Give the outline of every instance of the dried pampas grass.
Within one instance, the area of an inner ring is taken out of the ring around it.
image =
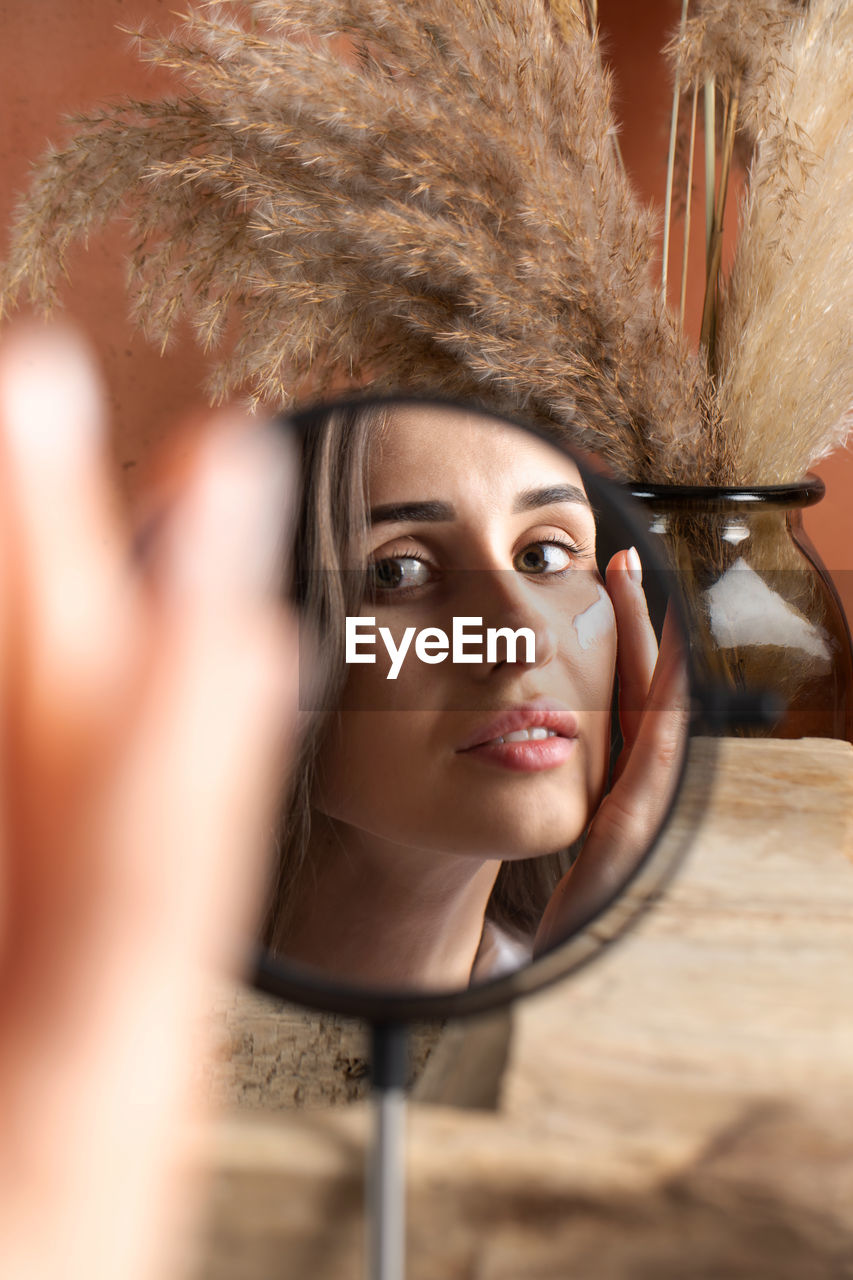
[[[740,128],[754,138],[776,104],[769,83],[782,70],[786,45],[791,26],[803,13],[803,0],[699,0],[664,50],[684,93],[692,86],[713,82],[723,101],[737,93],[740,101]]]
[[[853,140],[848,106],[853,88],[853,4],[844,0],[696,0],[670,45],[679,96],[689,105],[688,190],[692,181],[699,101],[705,99],[708,236],[702,359],[690,353],[663,295],[652,280],[656,221],[637,201],[619,159],[608,77],[599,57],[594,0],[213,0],[188,11],[172,36],[139,35],[140,56],[173,72],[183,92],[160,102],[123,101],[75,121],[70,142],[45,156],[18,211],[0,301],[6,311],[25,295],[46,311],[57,305],[70,244],[118,215],[128,218],[131,240],[129,284],[133,317],[152,340],[164,345],[186,320],[205,349],[233,347],[216,361],[210,391],[218,399],[240,388],[273,409],[349,384],[445,394],[532,420],[598,453],[623,477],[668,483],[760,483],[792,479],[845,440],[851,425],[851,290],[853,286]],[[752,166],[734,267],[727,282],[719,276],[727,179],[737,145]]]
[[[724,122],[719,138],[714,124],[706,138],[710,182],[707,277],[702,334],[729,440],[733,482],[755,484],[792,481],[847,440],[853,423],[853,123],[853,5],[847,0],[747,0],[701,0],[668,45],[678,88],[695,93],[701,88]],[[728,280],[721,279],[720,263],[727,176],[737,142],[749,173],[733,267]],[[721,175],[714,186],[714,149],[719,143]]]
[[[360,385],[436,392],[477,400],[496,412],[521,413],[601,454],[621,476],[668,482],[722,479],[730,466],[712,389],[700,361],[690,354],[649,275],[655,252],[655,219],[638,204],[618,161],[609,86],[586,7],[566,0],[333,0],[216,1],[191,9],[171,38],[140,36],[141,56],[173,71],[185,89],[180,97],[157,103],[125,102],[76,121],[70,144],[44,158],[18,214],[3,285],[6,308],[23,292],[45,309],[54,305],[69,243],[121,212],[131,220],[130,288],[135,316],[150,338],[165,344],[185,316],[206,348],[219,342],[234,313],[240,330],[234,351],[217,369],[212,389],[219,398],[238,386],[275,409],[340,382],[341,370]]]
[[[719,339],[720,398],[730,421],[738,473],[754,482],[773,483],[799,478],[807,468],[846,442],[853,424],[853,44],[853,7],[848,0],[812,0],[811,8],[794,26],[785,59],[766,87],[774,121],[757,139],[733,270],[725,291]]]

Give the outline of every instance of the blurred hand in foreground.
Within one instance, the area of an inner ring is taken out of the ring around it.
[[[83,345],[66,331],[24,329],[5,339],[0,355],[0,1113],[0,1275],[20,1280],[158,1280],[169,1271],[161,1250],[184,1211],[181,1141],[191,1109],[189,1084],[198,1053],[196,1023],[211,970],[238,964],[261,889],[263,856],[283,776],[296,699],[296,629],[274,600],[284,513],[289,504],[288,461],[271,431],[221,416],[206,430],[140,567],[121,521],[107,466],[103,398]]]

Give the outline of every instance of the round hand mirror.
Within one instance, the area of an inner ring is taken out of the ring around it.
[[[355,401],[299,412],[282,421],[300,445],[301,489],[291,555],[291,592],[300,613],[300,743],[280,826],[256,981],[264,991],[385,1024],[483,1011],[553,980],[594,953],[638,910],[670,867],[652,856],[686,768],[692,684],[682,611],[673,581],[628,499],[586,457],[528,428],[464,405],[395,398]],[[630,884],[630,910],[618,901]]]
[[[683,612],[673,575],[659,558],[640,512],[592,460],[527,427],[467,406],[401,397],[322,406],[281,420],[297,442],[302,467],[287,587],[300,615],[300,740],[281,815],[255,980],[260,989],[295,1002],[367,1019],[373,1029],[373,1079],[378,1102],[375,1159],[369,1186],[370,1275],[398,1280],[403,1271],[401,1108],[406,1075],[404,1025],[485,1011],[565,975],[621,933],[663,883],[680,849],[679,840],[660,841],[688,767],[688,744],[704,698],[693,680]],[[704,774],[691,788],[692,816],[700,809]]]

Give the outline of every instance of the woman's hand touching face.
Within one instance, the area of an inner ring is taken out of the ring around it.
[[[633,548],[614,554],[607,567],[606,583],[616,616],[620,724],[624,745],[615,766],[613,784],[593,818],[581,855],[558,886],[544,914],[536,937],[535,954],[553,947],[591,918],[623,887],[654,839],[674,795],[686,742],[689,712],[686,654],[671,608],[667,610],[659,646],[650,621],[638,553]]]
[[[189,1078],[199,1051],[193,1033],[211,966],[235,961],[251,926],[267,833],[281,784],[295,697],[295,635],[269,591],[278,578],[282,515],[288,503],[288,461],[271,435],[234,417],[213,422],[174,489],[171,505],[140,566],[122,523],[108,471],[103,400],[87,355],[77,338],[57,331],[23,330],[6,339],[0,360],[0,967],[0,1274],[36,1280],[139,1280],[160,1271],[164,1227],[174,1211],[174,1169],[187,1116]]]

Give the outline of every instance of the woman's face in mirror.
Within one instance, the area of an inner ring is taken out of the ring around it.
[[[583,833],[600,800],[607,781],[616,644],[614,612],[595,562],[596,525],[580,474],[570,458],[525,431],[461,410],[402,405],[389,411],[371,443],[367,473],[368,527],[349,550],[349,568],[367,567],[369,590],[362,606],[358,651],[376,660],[350,664],[341,703],[320,747],[313,804],[343,845],[408,860],[442,854],[487,861],[532,858],[566,849]],[[469,640],[453,661],[454,620],[465,618]],[[513,651],[503,630],[519,633]]]
[[[294,542],[294,590],[326,679],[318,700],[314,689],[282,825],[263,939],[276,960],[308,967],[343,986],[382,991],[456,991],[517,970],[579,930],[607,906],[638,867],[653,840],[671,797],[685,738],[685,670],[679,636],[664,626],[660,646],[649,616],[639,560],[615,501],[607,535],[620,549],[608,557],[606,587],[596,562],[596,521],[578,465],[561,450],[513,424],[447,405],[410,402],[324,409],[300,419],[304,486]],[[619,712],[625,741],[609,787],[618,621],[621,650]]]

